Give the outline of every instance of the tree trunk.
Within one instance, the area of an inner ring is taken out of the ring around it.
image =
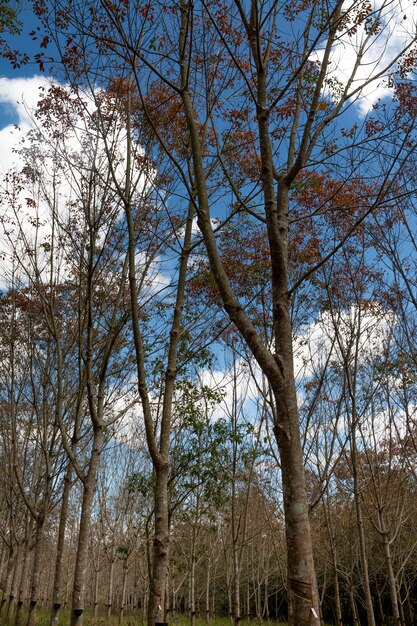
[[[382,624],[386,623],[385,622],[385,614],[382,602],[381,593],[380,588],[379,590],[379,585],[377,585],[377,591],[378,605],[380,622]]]
[[[385,524],[381,510],[380,516],[381,528],[383,532],[383,540],[384,550],[387,567],[388,578],[390,590],[391,601],[393,621],[394,626],[401,626],[401,620],[398,601],[397,584],[392,563],[391,546],[388,534],[385,528]]]
[[[7,546],[6,542],[2,542],[2,545],[0,555],[0,580],[3,580],[3,571],[5,567],[6,562],[6,558]]]
[[[343,626],[343,621],[342,616],[340,596],[340,591],[338,573],[337,566],[337,562],[334,558],[333,563],[333,578],[335,601],[335,606],[336,626]],[[334,553],[334,557],[337,555]]]
[[[12,541],[9,546],[9,552],[7,560],[5,580],[1,604],[1,611],[2,615],[5,612],[7,599],[10,594],[15,563],[16,546]]]
[[[101,449],[102,429],[95,428],[93,440],[93,447],[91,453],[88,472],[83,485],[83,495],[79,529],[77,550],[73,585],[71,615],[71,626],[82,626],[84,609],[86,575],[88,558],[89,536],[89,529],[92,507],[95,493],[97,472]]]
[[[401,601],[401,599],[399,596],[399,602],[398,602],[400,617],[400,622],[401,626],[404,624],[405,624],[405,617],[404,613],[403,604]]]
[[[190,564],[189,585],[189,622],[190,626],[195,626],[196,615],[195,598],[195,542],[193,537],[191,552]]]
[[[27,626],[34,626],[36,623],[36,611],[38,600],[41,566],[41,557],[43,549],[43,531],[45,520],[45,516],[43,515],[36,520],[36,531],[35,538],[34,557],[31,584],[31,590]]]
[[[62,597],[63,585],[63,555],[65,543],[65,536],[68,513],[69,496],[71,487],[72,468],[69,462],[64,481],[64,486],[61,505],[59,524],[57,546],[54,577],[53,588],[52,605],[50,621],[50,626],[57,626],[58,622],[58,615],[63,601]]]
[[[397,586],[396,580],[392,563],[391,548],[389,538],[386,532],[384,535],[384,549],[387,565],[388,576],[390,589],[391,601],[393,617],[393,624],[397,626],[401,626],[401,621],[398,601]]]
[[[361,624],[360,623],[357,610],[356,602],[354,594],[353,588],[351,585],[350,588],[349,595],[352,614],[353,624],[354,626],[358,626]]]
[[[237,541],[238,537],[233,536],[232,542],[233,556],[233,578],[232,601],[232,613],[233,621],[235,626],[239,626],[241,619],[240,592],[240,574],[239,551],[239,547]],[[233,535],[234,533],[234,524],[232,521]],[[235,513],[232,508],[232,517]]]
[[[115,561],[113,556],[110,562],[108,584],[107,596],[106,613],[107,621],[109,621],[111,616],[112,610],[113,589],[114,573],[114,569]]]
[[[366,548],[366,543],[363,519],[362,508],[360,500],[360,495],[357,483],[356,458],[353,458],[354,491],[356,519],[359,541],[359,550],[361,566],[361,580],[364,593],[368,626],[376,626],[373,608],[372,598],[369,580],[368,563]],[[355,435],[353,431],[352,438],[354,439]],[[353,441],[353,447],[355,448],[355,443]],[[354,450],[353,454],[355,457],[355,449]]]
[[[248,580],[246,588],[246,618],[249,622],[251,613],[250,610],[250,589],[249,580]]]
[[[98,608],[99,602],[98,604],[99,584],[100,559],[100,552],[99,552],[97,560],[97,564],[95,567],[94,593],[93,600],[93,610],[94,624],[97,624],[98,612]],[[98,550],[100,551],[100,545]]]
[[[163,463],[155,470],[155,531],[153,545],[153,558],[152,575],[150,583],[150,589],[148,609],[148,622],[149,626],[153,626],[156,622],[163,622],[164,618],[166,575],[168,565],[169,547],[169,527],[168,504],[168,465]]]
[[[119,618],[119,623],[121,623],[123,619],[126,601],[127,581],[129,567],[128,565],[127,556],[123,560],[123,578],[122,583],[121,602]]]
[[[327,529],[328,531],[333,571],[333,579],[335,602],[335,608],[336,626],[343,626],[342,612],[341,610],[340,593],[337,556],[336,544],[333,531],[330,505],[328,501],[323,499],[323,504]]]
[[[11,620],[13,614],[16,596],[16,589],[19,571],[20,560],[19,558],[21,551],[21,545],[18,545],[17,550],[16,558],[14,562],[11,580],[10,585],[10,589],[8,597],[6,601],[5,616],[5,623],[8,624]]]
[[[275,432],[279,445],[280,450],[284,501],[288,572],[288,587],[291,611],[289,615],[289,626],[301,626],[313,624],[319,624],[319,617],[314,617],[313,612],[318,615],[318,600],[315,579],[313,557],[309,523],[304,470],[294,389],[294,393],[287,394],[288,420],[279,420]]]
[[[211,566],[210,558],[208,558],[207,566],[206,570],[205,591],[205,616],[206,622],[210,622],[210,564]]]
[[[27,568],[29,560],[30,550],[30,533],[28,533],[27,538],[25,542],[25,548],[22,566],[22,568],[17,597],[17,608],[15,618],[15,626],[20,626],[22,622],[24,609],[24,605],[27,588],[28,579],[27,572]]]

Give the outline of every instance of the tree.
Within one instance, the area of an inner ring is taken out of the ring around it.
[[[318,603],[297,400],[294,376],[291,308],[301,286],[342,251],[352,235],[376,209],[388,204],[402,191],[397,184],[399,172],[414,148],[411,123],[402,113],[406,109],[413,115],[414,90],[406,80],[415,63],[412,34],[397,55],[384,57],[385,49],[374,46],[389,35],[388,17],[392,17],[390,2],[376,8],[356,1],[347,9],[343,2],[287,3],[231,0],[227,2],[182,0],[178,3],[139,4],[111,3],[102,0],[87,6],[66,2],[52,3],[56,22],[48,15],[49,3],[40,2],[35,5],[50,35],[58,39],[69,79],[102,86],[117,75],[129,85],[128,95],[134,87],[137,128],[147,126],[181,184],[184,197],[183,218],[191,234],[192,217],[195,211],[211,271],[211,278],[223,306],[269,383],[273,400],[274,431],[280,454],[288,556],[288,583],[290,623],[300,626],[318,622]],[[129,184],[123,196],[130,237],[130,279],[139,386],[150,449],[157,476],[156,501],[161,508],[156,513],[154,572],[149,618],[153,623],[161,612],[167,557],[168,536],[166,496],[169,432],[183,297],[179,287],[168,360],[160,445],[155,440],[145,373],[134,269],[134,228]],[[220,245],[221,221],[238,221],[244,213],[248,229],[259,227],[268,246],[269,332],[262,335],[246,294],[238,292],[236,267],[228,263],[226,252]],[[351,105],[384,79],[397,99],[387,107],[377,104],[360,128],[355,124],[344,129]],[[292,273],[292,254],[298,252],[297,236],[306,224],[334,237],[311,238],[305,268],[298,276]],[[332,70],[332,59],[342,44],[350,47],[354,62],[343,83]],[[311,169],[314,178],[306,188],[319,187],[323,194],[310,193],[316,201],[299,212],[295,196],[298,185]],[[371,72],[361,79],[360,71],[368,49],[379,50]],[[190,239],[182,246],[181,271],[185,271]],[[390,134],[384,116],[386,107],[394,125]],[[360,192],[351,193],[355,182]]]

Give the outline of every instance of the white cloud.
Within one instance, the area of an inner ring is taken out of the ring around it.
[[[212,419],[230,418],[236,410],[241,418],[251,423],[256,415],[260,397],[259,388],[262,388],[262,383],[263,376],[259,367],[252,358],[250,367],[246,359],[241,357],[236,359],[235,365],[229,363],[225,364],[225,369],[209,370],[204,370],[200,375],[200,383],[212,389],[221,391],[224,395],[222,401],[214,407]]]
[[[29,273],[32,260],[26,255],[29,249],[35,250],[37,265],[46,267],[44,250],[52,231],[52,221],[55,220],[55,232],[72,217],[79,223],[83,219],[80,207],[80,190],[94,169],[97,174],[97,187],[95,207],[103,203],[103,214],[97,243],[104,241],[110,227],[122,214],[122,204],[118,199],[112,174],[120,187],[124,188],[126,176],[126,156],[128,148],[125,129],[118,123],[116,115],[104,138],[87,117],[83,121],[80,117],[71,132],[56,139],[52,131],[58,127],[59,121],[49,129],[41,129],[43,136],[39,142],[39,156],[29,156],[29,166],[40,172],[41,183],[26,183],[12,203],[10,199],[11,184],[4,176],[1,185],[5,194],[1,216],[3,227],[0,226],[0,253],[3,257],[3,270],[0,277],[1,287],[7,287],[7,277],[11,275],[17,260],[25,274],[24,262]],[[20,173],[25,163],[23,157],[13,150],[29,145],[24,136],[37,125],[33,115],[38,102],[52,84],[49,80],[39,76],[28,78],[0,78],[0,104],[7,108],[9,116],[15,119],[0,130],[2,149],[0,156],[0,173],[4,174],[13,169]],[[132,159],[132,181],[139,195],[145,189],[152,174],[146,180],[138,160]],[[169,280],[156,270],[153,262],[147,284],[155,282],[154,291],[160,291]],[[83,105],[91,114],[95,108],[94,97],[83,97]],[[66,271],[61,261],[57,266],[63,279]],[[106,207],[106,202],[114,206],[112,216]],[[140,145],[135,148],[141,154]],[[108,148],[111,158],[105,153]],[[109,162],[114,170],[111,174]]]
[[[107,423],[111,424],[110,429],[112,436],[119,442],[127,445],[132,448],[146,448],[146,442],[144,430],[143,411],[141,403],[136,389],[132,385],[132,389],[124,393],[118,389],[115,396],[106,408],[106,414],[105,419]]]
[[[361,86],[360,94],[356,96],[359,115],[364,116],[377,101],[389,95],[391,91],[384,84],[384,76],[377,78],[378,74],[392,64],[396,58],[415,37],[417,18],[417,6],[409,0],[372,0],[372,11],[369,15],[369,20],[362,23],[358,26],[354,27],[355,15],[361,8],[362,4],[356,1],[348,0],[344,6],[344,10],[351,13],[352,18],[334,46],[331,55],[329,73],[329,78],[334,79],[344,88],[353,75],[353,81],[349,91],[351,93]],[[323,49],[312,56],[321,60],[323,56]],[[379,23],[379,28],[372,32],[372,24]],[[329,85],[328,90],[331,94],[332,89]]]
[[[20,157],[13,150],[26,133],[34,126],[32,116],[35,108],[39,99],[40,87],[49,87],[51,83],[50,79],[36,75],[28,78],[14,78],[0,77],[0,106],[11,121],[7,125],[0,129],[0,143],[1,147],[0,162],[0,172],[6,172],[13,167],[21,164]]]
[[[314,373],[324,367],[330,353],[332,359],[343,365],[343,354],[352,354],[350,347],[356,342],[356,338],[359,334],[357,350],[361,362],[375,355],[381,354],[385,347],[389,336],[390,330],[395,322],[395,317],[393,312],[382,310],[376,302],[370,303],[364,309],[354,305],[347,312],[340,312],[334,320],[330,312],[324,312],[317,320],[306,327],[303,332],[294,338],[294,358],[296,378],[303,379],[311,377]]]
[[[143,251],[138,251],[135,256],[136,275],[138,284],[141,285],[140,298],[142,301],[147,299],[148,297],[165,292],[172,282],[168,273],[162,271],[162,260],[159,255],[149,258],[147,253]]]

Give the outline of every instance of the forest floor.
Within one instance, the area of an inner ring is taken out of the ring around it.
[[[140,615],[126,615],[121,622],[118,616],[111,616],[108,621],[106,616],[100,615],[95,621],[91,612],[86,611],[84,618],[84,626],[145,626],[145,623]],[[231,626],[230,620],[225,617],[217,617],[213,618],[208,622],[203,618],[196,617],[195,626]],[[241,626],[287,626],[287,622],[278,622],[270,620],[260,621],[255,619],[250,621],[246,620],[241,620]],[[189,619],[187,615],[183,614],[178,614],[170,617],[169,626],[189,626]],[[49,611],[39,611],[37,617],[37,626],[49,626],[50,619],[50,615]],[[67,626],[70,622],[70,617],[69,610],[61,610],[59,616],[58,626]]]

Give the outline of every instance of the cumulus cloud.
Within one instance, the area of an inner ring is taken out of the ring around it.
[[[200,383],[205,386],[221,391],[224,395],[222,401],[214,407],[212,419],[229,418],[237,410],[243,419],[252,422],[260,396],[259,388],[262,388],[262,372],[254,361],[250,368],[245,358],[237,358],[235,365],[226,365],[224,370],[220,369],[204,370],[200,376]]]
[[[381,354],[387,343],[392,327],[395,322],[395,316],[392,312],[381,309],[377,302],[369,303],[364,308],[353,305],[348,311],[340,312],[335,319],[330,312],[322,313],[317,320],[306,326],[303,331],[294,338],[294,351],[295,371],[297,379],[308,379],[324,367],[330,356],[333,360],[343,363],[343,355],[352,352],[349,348],[358,336],[357,349],[360,361],[364,362],[373,356]]]
[[[330,97],[338,87],[344,88],[353,77],[349,92],[351,93],[359,89],[356,95],[358,115],[365,116],[375,103],[391,93],[384,80],[387,68],[396,62],[397,57],[415,38],[417,19],[417,8],[414,2],[407,0],[375,0],[371,2],[372,10],[366,20],[357,27],[354,23],[355,13],[361,8],[362,4],[348,0],[344,3],[344,10],[351,13],[352,18],[333,47],[330,61],[328,91]],[[321,50],[315,53],[314,57],[321,60],[325,51]]]
[[[23,283],[25,271],[30,273],[30,266],[34,263],[48,271],[47,253],[52,230],[63,226],[72,219],[80,220],[80,199],[84,181],[90,177],[93,168],[96,173],[97,187],[94,210],[102,202],[104,212],[106,203],[114,204],[115,215],[109,216],[109,220],[117,220],[122,214],[122,203],[117,200],[117,185],[124,189],[126,174],[126,157],[128,149],[126,130],[116,119],[108,128],[105,138],[87,118],[78,120],[71,132],[60,135],[59,139],[54,137],[55,126],[51,129],[41,129],[43,136],[39,142],[38,157],[30,156],[29,166],[42,181],[29,180],[11,202],[12,181],[5,176],[12,170],[20,173],[27,164],[22,155],[15,150],[30,145],[25,137],[36,125],[34,113],[39,100],[53,83],[44,77],[34,76],[30,78],[0,78],[0,105],[6,115],[7,123],[0,131],[2,150],[0,157],[0,173],[4,174],[0,185],[6,195],[1,216],[2,224],[0,231],[0,253],[3,265],[0,280],[0,287],[7,288],[9,277],[21,266]],[[144,268],[143,258],[138,255],[138,272],[147,272],[146,289],[148,294],[156,294],[168,286],[171,279],[161,270],[161,259],[154,259]],[[132,158],[132,181],[139,195],[145,191],[153,173],[144,174],[140,159]],[[106,240],[109,223],[104,217],[97,241],[98,245]],[[86,110],[92,113],[96,107],[93,96],[85,96],[82,101]],[[65,265],[62,261],[54,265],[60,272],[60,280],[64,279],[66,274]],[[134,146],[135,156],[143,153],[141,146]]]
[[[13,152],[18,143],[33,126],[33,112],[38,102],[41,87],[48,88],[51,84],[51,80],[42,76],[35,75],[27,78],[14,78],[0,77],[0,109],[7,122],[0,130],[0,143],[2,147],[0,158],[0,171],[4,173],[13,167],[21,164],[20,156]]]

